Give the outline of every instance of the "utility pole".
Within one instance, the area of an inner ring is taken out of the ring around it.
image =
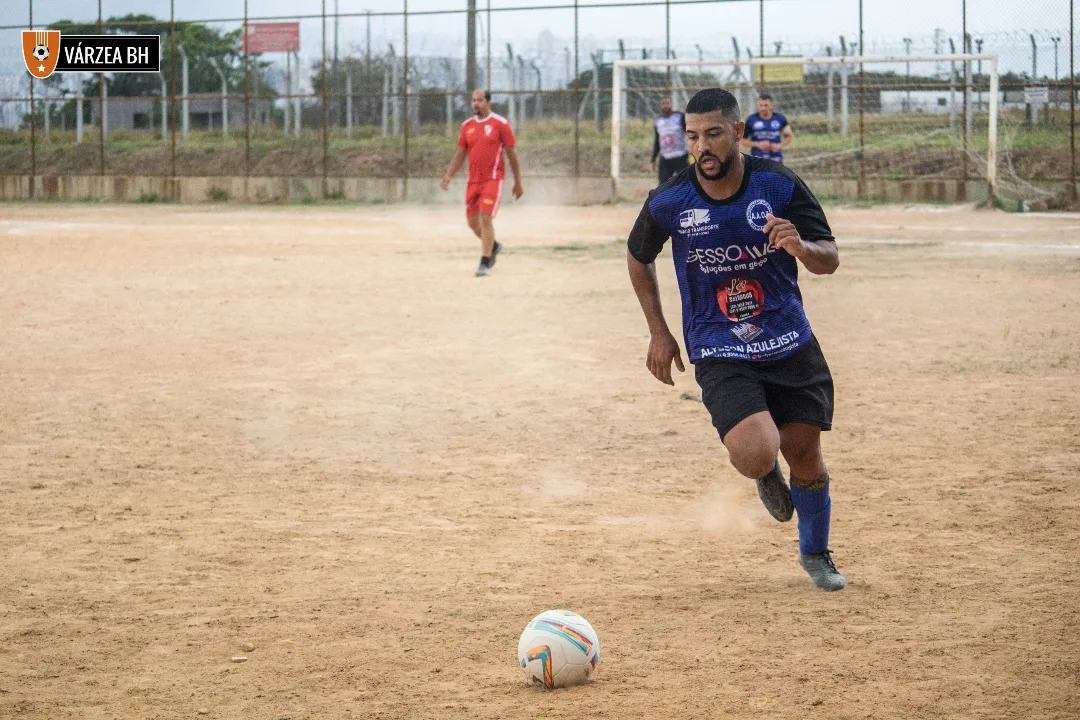
[[[1058,37],[1052,37],[1051,41],[1054,45],[1054,76],[1055,84],[1059,79],[1058,47],[1062,37]]]
[[[221,106],[222,122],[222,133],[223,137],[227,137],[228,133],[228,94],[227,75],[217,62],[211,62],[212,66],[219,76],[222,82]]]
[[[859,0],[858,7],[859,34],[858,51],[860,59],[859,68],[859,163],[858,198],[864,198],[866,190],[865,161],[865,69],[861,60],[865,53],[864,21],[863,8],[863,0]]]
[[[332,65],[333,83],[332,87],[335,94],[341,93],[342,89],[339,84],[340,71],[339,70],[339,27],[340,21],[338,0],[334,0],[334,25],[333,58]],[[342,107],[343,98],[339,95],[336,103],[338,116],[336,124],[340,124],[340,115],[344,114]],[[326,86],[325,70],[324,72],[323,85]]]
[[[1069,188],[1071,200],[1075,203],[1078,198],[1077,182],[1076,129],[1076,101],[1075,44],[1074,40],[1075,16],[1074,3],[1070,1],[1069,30],[1069,53],[1070,117],[1070,160],[1071,168]]]
[[[181,110],[182,116],[181,121],[182,137],[187,140],[189,133],[189,124],[190,120],[189,105],[189,59],[187,53],[182,45],[177,45],[182,61],[182,91]]]
[[[1034,34],[1029,34],[1032,48],[1032,82],[1034,83],[1037,79],[1037,46]],[[1029,126],[1033,127],[1038,124],[1038,106],[1035,102],[1029,105]]]
[[[759,0],[759,57],[764,57],[765,42],[764,37],[765,32],[764,27],[764,0]]]
[[[906,67],[906,91],[905,112],[911,112],[911,87],[910,60],[905,63]],[[911,52],[912,38],[908,37],[904,37],[903,42],[905,46],[905,53],[910,58]]]
[[[1037,46],[1034,34],[1030,34],[1030,39],[1032,47],[1032,79],[1034,82],[1037,78]]]
[[[467,37],[465,78],[466,92],[470,92],[477,86],[476,71],[476,0],[467,0]]]

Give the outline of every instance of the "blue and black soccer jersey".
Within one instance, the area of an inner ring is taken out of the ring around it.
[[[651,192],[628,238],[628,248],[633,257],[643,264],[652,264],[669,237],[681,296],[685,343],[691,362],[707,358],[725,358],[754,361],[783,358],[810,340],[812,332],[804,311],[798,283],[798,261],[782,249],[771,248],[763,230],[766,213],[790,220],[805,241],[834,240],[827,220],[814,194],[793,171],[774,161],[744,156],[745,175],[738,193],[722,202],[711,198],[701,189],[694,166],[688,167]]]
[[[748,138],[753,142],[766,141],[779,144],[782,138],[783,129],[789,124],[784,115],[773,112],[768,120],[763,119],[758,113],[752,114],[747,118],[744,131],[744,138]],[[783,155],[781,151],[773,152],[762,151],[756,148],[751,148],[751,156],[771,159],[777,162],[783,162]]]

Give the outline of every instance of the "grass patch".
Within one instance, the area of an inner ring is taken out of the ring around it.
[[[227,189],[216,186],[212,186],[207,191],[207,195],[208,199],[214,202],[227,202],[230,198],[230,194]]]

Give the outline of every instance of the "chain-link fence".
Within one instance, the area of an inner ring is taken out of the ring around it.
[[[324,178],[371,177],[404,180],[439,177],[452,154],[460,122],[471,113],[467,94],[472,85],[492,89],[494,111],[508,117],[515,129],[524,166],[529,177],[605,177],[610,171],[611,64],[618,59],[749,59],[772,56],[943,56],[966,52],[997,55],[1000,68],[1005,155],[1001,158],[1013,177],[1048,196],[1076,193],[1074,0],[910,0],[904,4],[865,3],[860,0],[790,3],[760,0],[661,0],[530,4],[525,0],[399,0],[324,0],[300,16],[278,0],[147,1],[133,4],[119,0],[25,0],[20,13],[9,7],[0,30],[0,176],[128,175]],[[34,28],[66,32],[160,34],[162,72],[147,74],[57,74],[44,81],[33,80],[23,64],[19,31]],[[983,69],[943,62],[901,82],[876,82],[871,93],[852,94],[851,117],[894,113],[905,118],[905,134],[915,145],[961,107],[954,90],[959,72],[984,77]],[[798,138],[786,154],[795,167],[819,155],[841,128],[793,105],[784,109]],[[623,174],[648,175],[652,135],[648,119],[661,95],[673,90],[665,86],[643,95],[629,113],[642,118],[637,135],[627,135]],[[295,33],[297,49],[245,53],[245,33],[265,30]],[[883,178],[891,175],[889,158],[877,157],[870,166],[858,151],[846,161],[844,172]],[[861,148],[865,124],[843,129]],[[955,164],[964,179],[981,174],[966,162]],[[941,169],[931,164],[908,172],[931,177]]]

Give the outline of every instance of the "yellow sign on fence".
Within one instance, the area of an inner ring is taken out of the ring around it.
[[[795,62],[758,65],[754,65],[754,81],[759,84],[780,83],[801,83],[804,78],[804,66],[801,60],[801,56],[771,56],[763,59],[776,59],[784,57],[790,57],[797,60]]]

